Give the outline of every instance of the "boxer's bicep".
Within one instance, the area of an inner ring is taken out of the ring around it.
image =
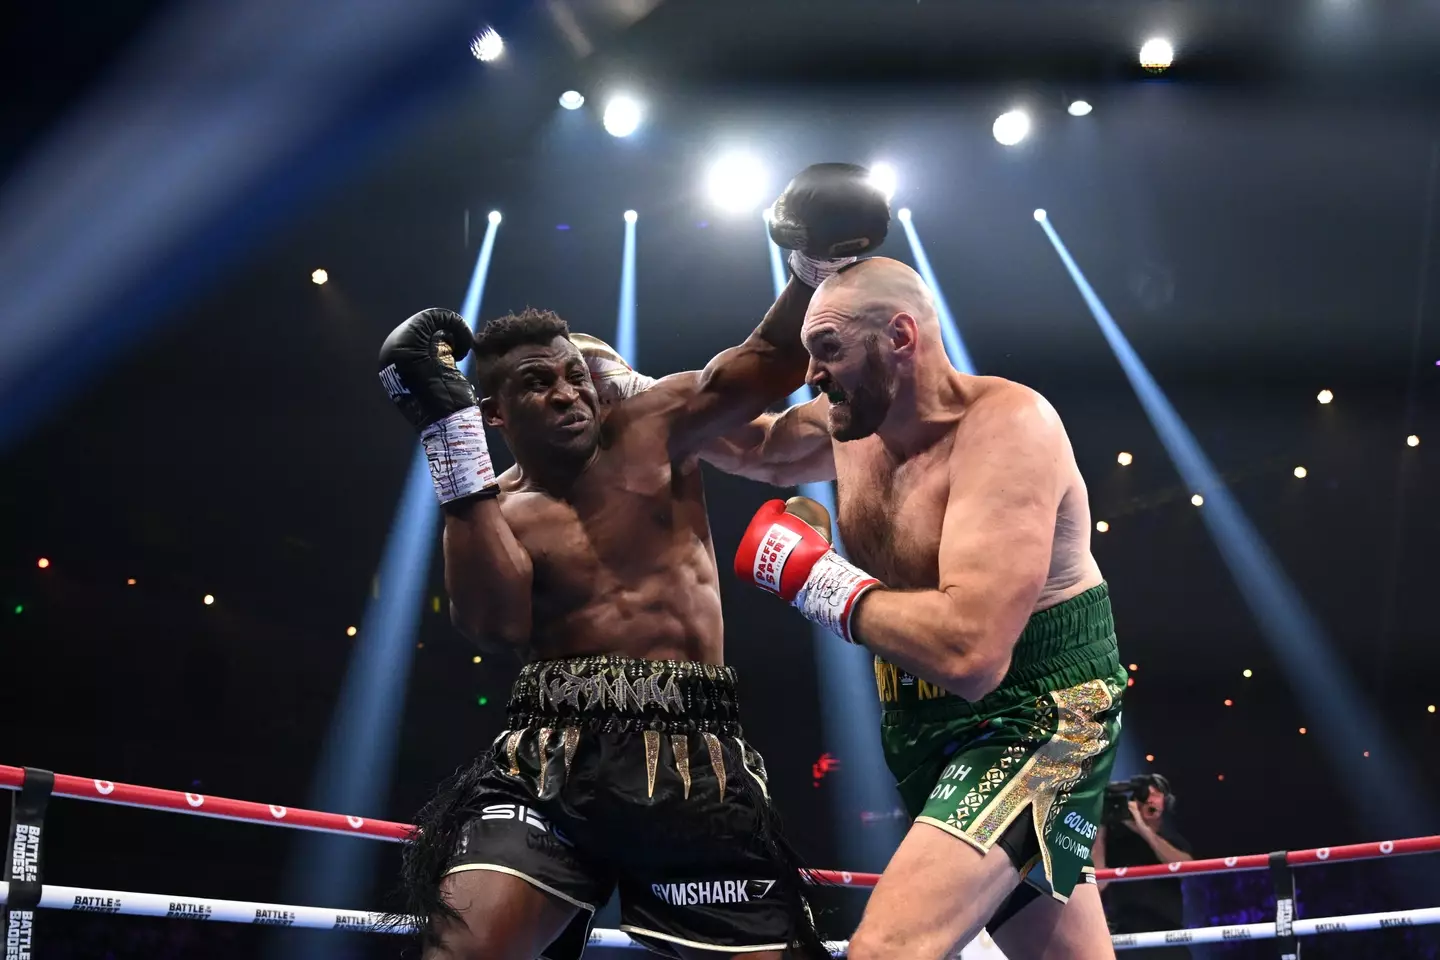
[[[701,459],[728,473],[779,486],[788,486],[835,479],[833,448],[827,422],[828,400],[821,397],[792,407],[780,414],[767,413],[705,444],[700,451]]]
[[[1060,492],[1063,434],[1053,409],[1027,389],[974,408],[960,428],[951,454],[950,485],[939,550],[939,587],[955,603],[964,622],[982,624],[987,648],[980,654],[1005,659],[1032,612],[1048,575]]]

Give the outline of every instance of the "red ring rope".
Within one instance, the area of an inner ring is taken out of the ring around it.
[[[56,773],[53,794],[58,796],[217,818],[373,838],[395,842],[404,841],[414,829],[411,825],[393,822],[66,775]],[[1287,852],[1286,863],[1294,867],[1330,862],[1363,860],[1440,851],[1440,835]],[[1194,861],[1096,870],[1097,880],[1139,880],[1147,878],[1267,869],[1269,865],[1268,855],[1261,854]],[[857,887],[873,887],[879,879],[879,874],[813,869],[810,873],[817,882]],[[0,764],[0,789],[18,790],[24,781],[24,769]]]

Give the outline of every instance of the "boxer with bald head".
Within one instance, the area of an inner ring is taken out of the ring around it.
[[[736,574],[786,598],[809,618],[875,653],[885,756],[915,822],[883,874],[850,945],[850,960],[937,960],[950,956],[985,927],[1011,959],[1113,957],[1090,854],[1114,757],[1126,677],[1119,661],[1107,587],[1090,551],[1087,491],[1059,416],[1036,391],[1003,379],[962,374],[946,358],[934,299],[917,273],[897,261],[876,258],[862,261],[820,284],[801,331],[810,358],[807,380],[824,395],[780,415],[759,443],[775,448],[822,423],[832,436],[831,459],[806,479],[837,478],[840,533],[850,560],[831,550],[829,517],[814,502],[770,502],[756,515],[735,559]]]
[[[806,908],[799,863],[779,835],[761,756],[742,738],[734,671],[725,666],[718,575],[698,461],[701,457],[759,476],[785,474],[786,462],[765,448],[774,420],[760,415],[802,383],[807,362],[799,331],[815,285],[886,236],[889,205],[861,168],[823,164],[801,173],[777,202],[771,235],[791,251],[792,280],[748,339],[695,370],[650,382],[597,340],[576,335],[553,312],[533,310],[491,320],[475,338],[463,318],[446,310],[424,310],[396,328],[381,350],[380,378],[398,407],[419,431],[444,514],[445,577],[455,625],[485,648],[512,651],[525,661],[506,708],[506,728],[479,758],[446,783],[421,812],[404,858],[403,884],[423,925],[424,960],[574,960],[583,953],[593,913],[619,888],[621,928],[652,951],[680,958],[827,956]],[[516,470],[496,480],[484,428],[499,431],[516,460]],[[473,349],[482,400],[456,365]]]

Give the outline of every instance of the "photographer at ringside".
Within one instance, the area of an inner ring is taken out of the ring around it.
[[[1095,867],[1124,867],[1194,860],[1189,843],[1176,830],[1172,819],[1176,798],[1167,779],[1158,774],[1141,774],[1127,781],[1112,783],[1107,787],[1101,823],[1092,852]],[[1112,934],[1174,930],[1184,928],[1183,898],[1180,878],[1121,882],[1099,881],[1104,909]],[[1159,957],[1177,959],[1190,955],[1184,946],[1125,951],[1126,958]]]

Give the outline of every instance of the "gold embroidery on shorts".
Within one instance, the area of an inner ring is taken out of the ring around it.
[[[751,750],[744,741],[736,737],[736,742],[739,749],[739,755],[744,769],[758,785],[765,800],[769,800],[767,779],[763,759],[758,752],[752,751],[757,761],[758,771],[751,767],[747,759],[747,751]]]
[[[720,798],[723,802],[725,797],[726,783],[726,775],[723,755],[718,737],[710,733],[703,733],[702,736],[708,748],[711,764],[717,779]]]
[[[874,661],[874,666],[879,700],[883,703],[890,703],[898,700],[898,687],[899,683],[898,668],[876,657]]]
[[[660,735],[658,731],[646,730],[643,735],[646,757],[647,785],[647,796],[653,798],[654,787],[658,763],[660,743]]]
[[[943,688],[922,679],[917,678],[916,682],[917,698],[922,701],[942,698],[950,696],[950,692]]]
[[[1104,726],[1093,718],[1112,706],[1110,693],[1104,681],[1094,680],[1064,690],[1051,692],[1049,703],[1038,702],[1035,728],[1042,738],[1052,716],[1054,733],[1039,744],[1030,757],[997,791],[983,815],[964,832],[987,849],[1028,805],[1032,807],[1033,822],[1040,844],[1047,880],[1053,883],[1053,867],[1048,846],[1043,842],[1044,830],[1059,793],[1070,790],[1084,774],[1091,760],[1109,746]],[[987,782],[993,773],[1006,780],[1005,774],[992,768],[986,775]]]
[[[562,737],[563,745],[564,767],[567,782],[570,775],[571,767],[578,743],[580,732],[578,727],[569,726],[564,729]]]
[[[684,799],[688,799],[691,788],[691,779],[689,763],[689,754],[688,739],[685,734],[671,734],[672,748],[676,769],[683,783]]]
[[[511,732],[506,741],[506,752],[509,765],[509,776],[520,776],[518,762],[518,749],[524,730],[517,730]]]
[[[536,794],[543,797],[547,773],[547,760],[546,753],[550,739],[553,733],[552,728],[540,728],[537,745],[537,751],[539,767],[539,771]]]

